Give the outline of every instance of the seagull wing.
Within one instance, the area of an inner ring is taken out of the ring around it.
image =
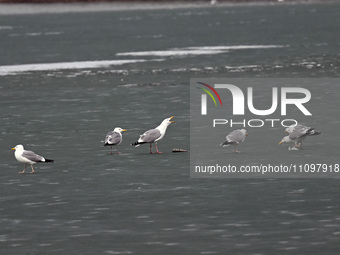
[[[238,143],[242,142],[245,138],[245,134],[242,132],[238,130],[235,130],[232,132],[226,137],[228,142],[233,143]]]
[[[31,151],[25,151],[22,153],[22,157],[23,157],[33,162],[43,162],[46,160],[43,157],[38,155]]]
[[[307,128],[301,128],[303,129],[294,130],[289,136],[290,139],[293,140],[299,139],[307,135],[309,134],[307,133],[311,130]]]
[[[154,142],[159,138],[161,137],[161,134],[159,130],[157,129],[152,129],[147,131],[142,135],[141,135],[138,141],[139,142],[146,143],[150,143]]]
[[[122,135],[117,132],[110,132],[106,135],[105,140],[105,144],[111,145],[115,145],[120,144],[120,143],[122,140]]]
[[[226,141],[220,145],[224,147],[229,146],[231,144],[237,144],[241,142],[245,139],[245,134],[239,130],[235,130],[226,136]]]

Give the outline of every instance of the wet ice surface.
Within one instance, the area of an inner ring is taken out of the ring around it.
[[[8,16],[0,22],[2,56],[0,60],[1,151],[0,242],[2,253],[7,254],[221,254],[322,254],[339,251],[339,210],[338,181],[334,179],[220,179],[208,180],[189,179],[189,153],[171,153],[174,148],[189,149],[189,79],[193,77],[307,77],[337,77],[338,62],[336,37],[338,29],[333,21],[339,5],[298,5],[285,7],[285,12],[277,7],[215,8],[118,12]],[[170,126],[164,139],[159,142],[159,148],[165,154],[149,155],[147,145],[134,148],[130,145],[147,129],[156,127],[163,119],[174,115],[176,123]],[[17,174],[24,166],[16,161],[10,148],[20,143],[37,153],[54,159],[56,163],[36,165],[36,174]],[[109,155],[109,149],[104,147],[101,141],[117,125],[127,129],[120,147],[121,155]],[[315,149],[325,153],[333,148],[332,142],[322,151],[320,140],[313,146],[306,140],[304,149],[293,152],[282,146],[280,153],[295,159],[303,155],[312,156]],[[326,135],[339,125],[339,121],[323,114],[327,126],[317,127]],[[52,63],[74,63],[79,63],[70,69],[51,67]],[[14,70],[19,66],[33,64],[41,65],[39,70]],[[148,52],[146,56],[122,56],[118,53]],[[285,47],[251,48],[252,45],[274,45]],[[330,102],[323,102],[319,105],[336,111]],[[307,26],[312,20],[323,20],[313,27]],[[186,50],[185,54],[172,54],[173,49]],[[10,66],[14,72],[4,73],[4,66]],[[166,52],[157,58],[149,52]],[[333,100],[337,98],[337,93],[328,91]],[[89,61],[94,65],[81,67],[83,63]],[[243,155],[252,154],[245,146]],[[275,130],[279,136],[277,143],[281,138],[281,130]],[[108,60],[120,62],[101,63]]]

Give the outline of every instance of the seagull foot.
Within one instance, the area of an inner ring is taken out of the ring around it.
[[[18,173],[22,174],[26,171],[20,171]]]
[[[241,153],[241,151],[237,150],[233,151],[236,153]]]

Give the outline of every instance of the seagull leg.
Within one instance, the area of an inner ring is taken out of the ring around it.
[[[153,154],[152,149],[152,143],[150,143],[150,154]]]
[[[293,147],[297,148],[301,148],[301,143],[300,142],[296,142],[294,146]]]
[[[19,172],[19,173],[23,173],[27,170],[26,169],[27,164],[25,164],[24,170]]]
[[[110,154],[113,154],[112,147],[112,145],[110,146],[111,148]]]
[[[238,144],[236,144],[235,147],[235,151],[233,152],[240,153],[239,149],[238,151]]]
[[[119,150],[118,149],[118,145],[116,146],[117,148],[117,152],[115,153],[120,154]]]
[[[164,152],[160,152],[158,149],[157,143],[155,143],[157,153],[160,154]]]
[[[33,167],[33,163],[31,166],[32,171],[29,173],[33,174],[35,172]]]

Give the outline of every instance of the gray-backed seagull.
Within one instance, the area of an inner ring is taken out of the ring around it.
[[[112,131],[108,132],[105,138],[105,141],[104,146],[111,146],[111,152],[109,153],[113,154],[112,150],[112,146],[114,146],[114,144],[117,148],[117,154],[119,154],[118,147],[118,146],[122,141],[122,136],[121,132],[126,131],[128,130],[117,127]]]
[[[136,147],[140,145],[140,144],[149,143],[150,143],[150,153],[154,153],[152,151],[152,143],[155,143],[156,151],[156,153],[163,153],[158,151],[157,142],[163,138],[166,132],[167,128],[171,123],[175,123],[175,121],[170,120],[175,116],[172,116],[172,117],[164,119],[161,124],[154,129],[150,129],[140,136],[139,140],[131,144],[132,145]]]
[[[42,163],[54,162],[54,160],[45,158],[36,154],[35,153],[31,151],[25,150],[24,149],[23,145],[17,145],[11,150],[15,150],[15,154],[14,152],[15,157],[17,160],[18,161],[25,164],[25,167],[23,171],[19,172],[20,173],[24,173],[28,164],[32,166],[31,167],[32,171],[29,173],[34,173],[33,163],[34,164],[39,163],[44,162]]]
[[[279,144],[281,144],[285,142],[288,143],[295,143],[294,147],[297,148],[301,148],[302,146],[302,142],[306,137],[311,136],[318,135],[322,133],[313,129],[315,128],[313,128],[300,124],[296,124],[298,125],[293,125],[285,129],[285,133],[286,132],[290,135],[283,137]]]
[[[226,140],[224,143],[220,144],[221,146],[226,147],[230,145],[230,144],[234,144],[235,146],[235,152],[239,153],[240,152],[238,149],[238,144],[244,141],[246,136],[248,136],[247,131],[244,129],[238,129],[233,131],[226,136]]]

